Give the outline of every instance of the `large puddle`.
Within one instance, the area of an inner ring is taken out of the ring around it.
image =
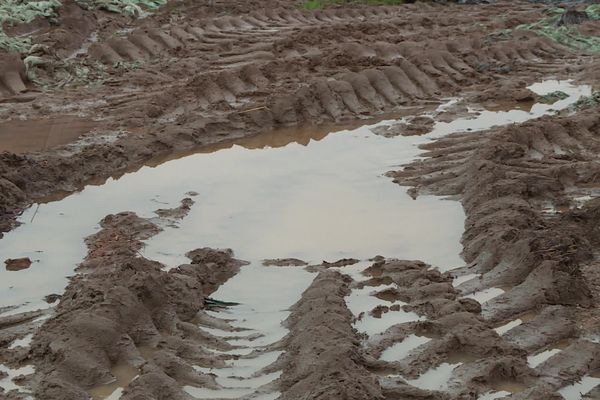
[[[430,133],[422,136],[400,136],[389,138],[373,134],[372,129],[396,122],[386,121],[352,130],[344,130],[306,141],[304,132],[298,132],[299,139],[281,147],[265,136],[247,148],[237,145],[210,153],[197,154],[166,162],[156,167],[146,167],[99,186],[90,186],[60,201],[36,205],[25,211],[20,220],[23,224],[0,240],[0,259],[28,257],[35,261],[30,268],[16,272],[0,270],[0,309],[6,314],[47,307],[43,300],[44,295],[62,292],[75,267],[86,254],[84,238],[99,229],[98,221],[108,214],[129,210],[150,218],[156,209],[177,206],[186,193],[196,192],[195,204],[187,217],[177,227],[171,227],[148,241],[142,255],[162,262],[170,267],[190,261],[183,254],[198,247],[232,248],[237,258],[250,261],[250,265],[220,288],[213,297],[242,304],[213,315],[231,320],[231,325],[261,336],[258,340],[237,339],[239,360],[220,370],[202,371],[216,374],[221,390],[211,390],[185,387],[196,398],[235,398],[249,395],[253,398],[275,398],[276,394],[267,386],[278,374],[262,375],[259,371],[278,356],[265,351],[266,347],[287,333],[279,324],[288,315],[287,311],[315,276],[300,268],[262,267],[262,259],[295,257],[311,263],[349,258],[365,260],[378,255],[403,259],[420,259],[445,271],[462,265],[460,238],[463,231],[464,216],[460,203],[424,195],[415,200],[406,195],[406,189],[393,184],[382,174],[414,159],[419,155],[418,145],[452,132],[484,130],[492,126],[525,121],[566,107],[590,92],[590,87],[576,87],[567,82],[549,81],[531,88],[543,94],[556,90],[566,91],[569,97],[552,105],[535,104],[530,111],[518,110],[496,112],[484,111],[449,122],[437,122]],[[360,321],[355,327],[373,336],[398,322],[399,313],[388,313],[384,318]],[[417,338],[412,338],[382,355],[386,358],[402,356],[424,342]],[[423,380],[440,387],[428,377],[443,374],[445,383],[455,366],[443,364],[415,381],[417,387]],[[349,306],[358,310],[374,298],[371,289],[348,297]],[[227,337],[232,333],[204,326],[211,334]],[[419,315],[404,312],[406,320],[419,320]],[[457,101],[451,100],[437,110],[442,112]],[[362,263],[344,270],[366,266]]]

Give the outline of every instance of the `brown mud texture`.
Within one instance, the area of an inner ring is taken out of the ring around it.
[[[504,36],[491,34],[542,19],[549,6],[522,1],[502,1],[473,5],[415,3],[395,7],[348,5],[307,12],[291,1],[217,1],[212,7],[192,1],[172,1],[146,18],[134,19],[82,8],[66,0],[53,24],[43,20],[5,30],[10,34],[30,33],[33,42],[44,45],[38,65],[25,67],[22,55],[0,53],[0,138],[12,143],[0,156],[0,232],[11,230],[19,213],[32,202],[73,192],[85,185],[209,145],[288,127],[331,124],[390,115],[400,108],[432,104],[454,95],[491,105],[532,100],[526,85],[549,76],[576,79],[598,85],[598,57],[565,47],[527,30]],[[594,107],[567,115],[548,116],[527,123],[475,133],[457,133],[424,145],[424,158],[389,174],[395,182],[408,188],[410,195],[433,194],[460,200],[467,216],[462,242],[466,266],[443,274],[420,261],[373,258],[359,281],[342,272],[359,260],[336,260],[306,267],[316,276],[283,322],[289,333],[273,347],[284,352],[266,371],[282,371],[271,387],[285,400],[368,399],[473,400],[488,392],[509,391],[511,399],[561,400],[558,389],[600,371],[600,276],[596,249],[600,241],[600,202],[595,198],[600,184],[600,112]],[[233,344],[200,328],[198,323],[227,329],[228,321],[207,314],[207,297],[245,266],[230,250],[190,249],[188,263],[169,270],[139,254],[144,242],[187,214],[194,201],[185,198],[178,208],[157,210],[155,218],[146,219],[128,211],[103,218],[100,230],[85,240],[89,251],[62,295],[51,295],[47,301],[58,302],[53,312],[35,311],[0,318],[0,362],[12,368],[33,364],[35,372],[12,379],[40,399],[88,399],[91,393],[117,380],[123,385],[123,399],[190,399],[184,387],[221,389],[214,374],[202,372],[201,368],[221,368],[232,359]],[[355,330],[355,324],[369,317],[380,319],[391,313],[416,313],[420,319],[390,326],[384,333],[370,337]],[[376,298],[392,302],[355,316],[347,306],[348,295],[366,288],[372,288]],[[424,388],[411,384],[425,374],[448,364],[457,365],[442,388]],[[400,359],[389,361],[381,354],[414,335],[430,339]],[[402,134],[421,134],[433,124],[429,119],[410,119]],[[305,268],[302,260],[287,258],[264,261],[274,268]],[[495,289],[503,292],[482,305],[466,295]],[[77,122],[58,132],[42,132],[50,119]],[[553,348],[561,351],[546,361],[532,366],[530,357]],[[24,139],[3,129],[19,125],[15,132],[33,131],[39,140]],[[11,347],[11,342],[32,334],[31,345]],[[27,398],[17,393],[0,393],[0,398]],[[598,388],[585,395],[587,399],[600,398]],[[518,319],[520,324],[505,332],[501,328]],[[474,277],[454,286],[455,278]]]
[[[20,211],[33,201],[74,191],[89,183],[102,183],[106,178],[177,153],[207,145],[284,127],[336,123],[379,116],[396,111],[398,107],[428,104],[443,97],[500,86],[513,88],[549,74],[579,71],[591,64],[589,58],[529,31],[516,31],[511,37],[500,39],[490,33],[542,19],[547,6],[520,1],[499,1],[492,4],[469,5],[420,3],[392,7],[351,5],[307,12],[292,1],[239,2],[224,0],[209,8],[204,2],[171,2],[146,18],[136,20],[100,11],[85,10],[67,0],[52,24],[38,20],[24,26],[5,28],[10,35],[29,33],[38,50],[36,62],[25,65],[17,53],[0,53],[0,139],[10,144],[0,156],[0,232],[10,229]],[[415,126],[414,135],[426,128],[422,123]],[[62,129],[49,129],[62,121]]]

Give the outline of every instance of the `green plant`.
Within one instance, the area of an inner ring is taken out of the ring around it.
[[[537,96],[537,102],[545,104],[553,104],[558,101],[561,100],[565,99],[569,97],[569,95],[562,91],[556,91],[543,95]]]
[[[24,37],[11,37],[5,34],[5,33],[0,26],[0,49],[2,49],[10,52],[27,53],[31,47],[31,39]]]
[[[575,26],[558,25],[558,22],[566,10],[562,8],[552,8],[547,13],[549,16],[533,23],[520,25],[513,29],[505,29],[488,35],[488,40],[500,40],[505,39],[512,34],[514,30],[528,30],[533,31],[542,36],[548,37],[554,41],[568,47],[580,50],[592,52],[600,52],[600,37],[596,36],[584,36]],[[595,4],[587,7],[585,11],[589,18],[593,20],[600,20],[600,4]]]
[[[48,18],[52,18],[56,16],[56,11],[61,5],[60,1],[56,0],[40,1],[2,0],[0,3],[0,49],[6,50],[10,52],[28,53],[31,47],[31,39],[24,37],[12,37],[7,35],[2,28],[5,24],[12,25],[20,23],[28,23],[39,17]]]
[[[582,109],[600,106],[600,91],[595,91],[589,96],[585,96],[579,99],[577,102],[570,106],[571,111],[577,111]]]
[[[38,17],[44,17],[48,18],[56,16],[56,11],[61,5],[60,0],[33,1],[20,0],[3,0],[0,3],[0,23],[5,24],[27,23],[32,21]]]
[[[80,5],[90,9],[101,9],[106,11],[138,17],[146,14],[145,10],[154,11],[166,3],[166,0],[77,0]]]

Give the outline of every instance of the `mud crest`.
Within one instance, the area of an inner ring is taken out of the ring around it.
[[[126,389],[124,398],[188,398],[179,385],[214,385],[214,378],[195,371],[189,363],[214,364],[217,360],[206,356],[202,350],[202,343],[219,341],[200,330],[191,322],[204,307],[204,299],[223,282],[235,274],[244,263],[234,259],[231,250],[198,249],[190,253],[191,263],[165,272],[161,264],[139,256],[142,241],[160,232],[160,217],[153,221],[141,218],[132,213],[121,213],[108,216],[101,221],[101,230],[87,239],[88,255],[67,287],[56,309],[56,315],[46,322],[33,338],[30,359],[37,370],[30,383],[35,382],[36,397],[40,399],[87,399],[89,391],[101,394],[103,386],[116,380],[122,383],[121,370],[134,370],[138,378]],[[157,214],[183,216],[191,203],[186,199],[180,208],[169,211],[162,210]]]
[[[49,54],[43,54],[44,63],[31,69],[50,90],[38,93],[24,77],[24,68],[17,58],[0,58],[11,65],[4,80],[13,79],[15,88],[0,90],[5,106],[0,112],[1,120],[82,116],[98,123],[94,131],[77,133],[81,138],[46,149],[43,143],[33,143],[40,153],[28,152],[24,155],[3,154],[0,163],[0,231],[10,230],[19,212],[34,200],[79,189],[89,182],[101,183],[108,177],[139,168],[143,163],[174,153],[284,127],[338,123],[386,115],[406,106],[421,106],[471,89],[484,91],[499,86],[512,88],[516,79],[529,81],[552,73],[579,72],[591,63],[577,53],[531,32],[520,31],[508,39],[491,40],[486,33],[541,19],[543,6],[525,3],[515,7],[513,1],[477,6],[410,4],[399,7],[346,6],[314,11],[298,10],[293,2],[277,1],[262,5],[252,13],[243,12],[251,3],[225,2],[212,8],[187,2],[174,3],[139,21],[100,12],[92,13],[79,11],[91,24],[74,24],[77,14],[71,3],[62,12],[58,28],[34,35],[34,42],[49,45]],[[402,133],[423,134],[430,122],[417,120]],[[75,57],[65,65],[59,55],[79,44]],[[63,34],[73,32],[72,44]],[[507,13],[507,19],[497,19],[498,13]],[[88,33],[87,25],[98,28]]]
[[[411,187],[410,192],[415,196],[426,193],[456,197],[462,202],[467,218],[462,241],[464,246],[463,256],[469,265],[456,271],[457,275],[473,273],[479,276],[457,286],[465,294],[500,289],[499,294],[483,303],[482,314],[486,320],[498,325],[516,319],[521,325],[508,332],[506,339],[527,349],[540,348],[566,337],[595,338],[599,329],[585,322],[590,318],[595,319],[598,296],[596,272],[592,266],[596,264],[595,248],[600,238],[595,227],[598,222],[598,203],[595,199],[600,165],[598,157],[600,125],[596,109],[575,116],[563,117],[546,117],[517,126],[473,134],[455,134],[423,146],[426,158],[390,174],[397,183]],[[565,357],[571,357],[573,380],[600,366],[595,362],[588,364],[582,349],[588,347],[593,354],[599,349],[594,339],[578,341],[560,354]],[[559,380],[560,356],[555,356],[553,368],[548,363],[540,382],[527,384],[531,388],[514,398],[539,398],[539,391],[558,389],[568,375],[563,371]],[[531,322],[522,323],[522,314],[537,315]],[[550,334],[551,338],[539,334],[542,325],[545,334]],[[571,326],[573,322],[580,328],[573,331]]]
[[[346,306],[344,299],[349,293],[350,278],[333,271],[320,272],[311,285],[302,295],[300,301],[293,306],[291,315],[284,324],[291,331],[283,341],[286,351],[283,358],[277,361],[284,365],[281,383],[283,394],[281,399],[384,399],[377,381],[364,366],[364,361],[360,351],[360,341],[352,326],[352,315]]]

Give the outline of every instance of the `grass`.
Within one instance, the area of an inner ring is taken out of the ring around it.
[[[303,4],[303,8],[307,10],[315,10],[322,9],[333,5],[354,4],[377,5],[400,5],[406,2],[403,0],[306,0]]]

